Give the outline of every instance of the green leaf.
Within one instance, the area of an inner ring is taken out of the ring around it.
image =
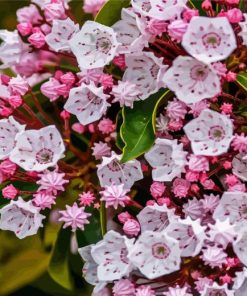
[[[121,12],[122,8],[128,7],[130,4],[130,0],[108,0],[96,16],[95,19],[95,21],[102,24],[107,26],[111,26],[119,20],[121,16]]]
[[[240,0],[239,5],[240,10],[243,12],[245,12],[245,9],[246,5],[245,0]]]
[[[205,16],[206,14],[207,13],[203,10],[201,5],[202,5],[203,0],[189,0],[188,2],[192,8],[200,10],[199,11],[200,16]]]
[[[246,92],[247,90],[247,72],[243,72],[245,71],[241,72],[237,75],[236,81]]]
[[[121,151],[124,148],[125,144],[121,137],[120,130],[121,126],[123,122],[122,109],[118,112],[116,119],[116,128],[117,134],[116,141],[116,145]]]
[[[102,236],[104,236],[107,231],[107,224],[106,211],[105,202],[101,202],[100,211],[100,216],[101,232]]]
[[[71,237],[71,230],[69,229],[63,229],[61,228],[58,234],[58,235],[52,254],[48,270],[49,274],[53,280],[64,288],[68,290],[73,290],[74,286],[69,267],[69,257]]]
[[[155,124],[157,108],[162,100],[168,97],[172,93],[168,90],[161,89],[158,93],[152,95],[147,99],[143,101],[139,101],[134,103],[133,109],[126,107],[123,108],[123,123],[120,130],[121,136],[125,144],[123,151],[122,162],[125,162],[134,159],[138,157],[150,149],[154,142],[155,138]]]

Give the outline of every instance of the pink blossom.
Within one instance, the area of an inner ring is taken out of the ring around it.
[[[187,8],[183,11],[182,15],[184,20],[188,22],[195,16],[198,16],[199,15],[199,11],[196,9],[192,9],[185,7]]]
[[[181,130],[181,129],[184,125],[182,120],[170,120],[168,124],[168,129],[171,131],[177,131]]]
[[[226,81],[230,82],[234,82],[236,80],[237,74],[231,71],[229,71],[226,75],[226,79],[225,77]]]
[[[7,159],[3,161],[0,165],[0,171],[4,174],[8,176],[13,176],[15,173],[17,169],[17,165],[9,160],[10,159]]]
[[[102,159],[103,156],[110,156],[111,154],[111,148],[105,143],[100,141],[99,143],[94,143],[94,146],[92,147],[93,153],[92,153],[95,157],[96,160]]]
[[[30,23],[35,25],[40,23],[42,20],[42,18],[36,6],[32,4],[31,5],[23,7],[23,8],[18,9],[16,13],[17,15],[17,19],[19,23],[24,23],[22,22]]]
[[[159,182],[153,182],[151,186],[150,185],[150,190],[151,194],[155,199],[162,196],[165,191],[166,187],[164,184],[165,183]]]
[[[48,22],[52,22],[55,19],[65,19],[66,17],[65,9],[63,4],[63,0],[61,1],[56,1],[46,4],[44,8],[44,13],[45,17]]]
[[[196,184],[192,184],[190,190],[195,193],[198,193],[200,191],[200,187]]]
[[[209,105],[208,101],[204,100],[201,101],[193,104],[189,104],[190,109],[192,109],[187,113],[193,114],[194,117],[198,117],[203,110],[208,108],[209,106]]]
[[[226,174],[225,177],[225,181],[228,186],[233,186],[237,184],[238,182],[239,184],[239,180],[235,175],[231,174]]]
[[[230,161],[224,161],[222,165],[223,165],[223,167],[227,170],[232,168],[232,162]]]
[[[18,31],[19,31],[22,36],[26,36],[30,34],[32,31],[32,24],[29,22],[21,22],[23,23],[19,23],[17,26]]]
[[[40,185],[39,190],[44,190],[52,192],[57,195],[57,191],[63,191],[65,190],[64,185],[68,183],[69,181],[65,179],[64,180],[65,174],[66,173],[59,173],[56,171],[48,171],[41,174],[39,176],[40,178],[41,179],[36,182]]]
[[[111,88],[112,88],[113,84],[113,79],[112,75],[106,74],[102,74],[100,77],[99,81],[103,87],[104,89]]]
[[[243,18],[243,14],[240,9],[236,8],[232,8],[234,9],[231,9],[226,12],[226,16],[231,23],[239,23]]]
[[[205,189],[209,189],[210,190],[214,188],[215,187],[215,183],[210,179],[208,179],[201,182],[201,183]]]
[[[229,103],[223,103],[221,107],[220,108],[221,112],[224,114],[231,114],[233,110],[231,109],[233,109],[233,105]]]
[[[187,181],[192,182],[198,181],[199,177],[199,172],[195,172],[195,171],[188,170],[186,173],[185,178]]]
[[[239,134],[241,135],[235,134],[235,135],[231,145],[232,145],[232,146],[234,150],[235,151],[242,152],[240,153],[245,152],[246,154],[247,150],[247,138],[244,133]]]
[[[187,112],[186,108],[187,110],[186,104],[182,102],[175,99],[176,100],[170,101],[169,101],[167,106],[166,108],[166,112],[169,118],[173,120],[178,120],[178,121],[185,118]]]
[[[40,31],[38,31],[34,33],[28,37],[28,40],[30,44],[34,46],[34,47],[39,49],[40,48],[44,46],[46,42],[45,41],[45,35]]]
[[[180,178],[176,178],[173,182],[172,190],[176,197],[183,198],[181,197],[186,197],[188,193],[190,186],[190,182],[187,181],[187,180]]]
[[[124,233],[129,236],[134,237],[135,237],[139,234],[140,230],[140,224],[134,219],[128,219],[124,224],[123,229]]]
[[[0,109],[0,115],[3,117],[9,117],[13,112],[13,110],[12,109],[7,107],[4,107]]]
[[[76,80],[75,76],[72,72],[68,72],[64,74],[63,73],[60,77],[60,80],[62,83],[67,85],[71,87],[75,82]]]
[[[53,204],[55,204],[56,197],[49,192],[45,191],[40,191],[34,195],[33,204],[38,207],[40,207],[43,211],[46,208],[51,208]]]
[[[140,95],[140,92],[136,84],[133,83],[128,81],[118,81],[118,85],[113,86],[112,93],[114,95],[114,99],[113,102],[119,102],[121,107],[125,105],[126,106],[132,108],[133,108],[133,103],[138,100],[138,96]]]
[[[88,191],[86,192],[84,192],[81,194],[79,196],[80,205],[83,206],[90,206],[95,200],[96,199],[94,194],[92,192]]]
[[[189,158],[189,160],[188,165],[190,170],[193,171],[197,172],[208,171],[209,169],[209,163],[208,158],[204,156],[191,154]]]
[[[146,28],[147,32],[155,36],[162,34],[164,32],[166,32],[167,24],[166,22],[162,20],[158,20],[154,18],[151,18],[148,23]]]
[[[202,255],[201,256],[202,259],[205,263],[213,268],[216,267],[222,267],[222,266],[226,261],[227,255],[222,249],[218,247],[214,247],[208,246],[207,249],[204,250]]]
[[[174,20],[176,21],[172,21],[168,26],[168,33],[171,37],[173,39],[177,41],[177,42],[181,42],[182,38],[186,31],[188,26],[188,23],[183,21],[184,20]]]
[[[11,184],[7,186],[2,189],[2,194],[4,198],[9,199],[13,199],[18,195],[19,191],[20,190],[18,190]]]
[[[58,99],[60,95],[65,94],[66,94],[67,90],[67,86],[65,84],[61,84],[59,81],[54,78],[50,78],[49,81],[46,82],[42,84],[40,89],[43,95],[44,95],[49,98],[51,102],[52,102]]]
[[[125,56],[122,54],[119,55],[114,57],[113,61],[112,59],[113,64],[117,66],[122,70],[124,70],[126,67],[125,60]]]
[[[127,212],[123,212],[118,215],[118,219],[120,222],[120,223],[124,224],[127,220],[132,219],[132,216]]]
[[[206,11],[211,10],[212,9],[212,5],[210,0],[204,0],[201,5],[202,9]]]
[[[63,112],[59,112],[61,113],[59,114],[62,119],[64,120],[68,120],[71,116],[71,114],[65,110],[61,111]]]
[[[199,292],[203,291],[206,285],[211,285],[213,284],[213,280],[207,277],[201,277],[195,282],[196,288],[196,290]]]
[[[84,230],[84,226],[87,224],[89,224],[88,217],[92,216],[91,215],[90,213],[87,213],[83,210],[86,208],[82,207],[78,207],[77,203],[75,202],[72,206],[66,205],[66,210],[58,212],[60,213],[60,216],[59,221],[65,222],[63,228],[71,227],[73,232],[74,232],[78,229]]]
[[[214,62],[216,63],[213,63],[213,67],[216,71],[219,76],[223,78],[225,78],[227,70],[226,65],[225,63],[218,62]]]
[[[16,94],[18,95],[11,95],[9,98],[9,104],[12,106],[10,107],[16,108],[20,107],[23,103],[23,100],[20,95]]]
[[[171,204],[171,200],[167,197],[163,198],[158,198],[157,200],[157,204],[161,206],[164,205],[169,206]]]
[[[94,15],[95,16],[107,0],[86,0],[84,1],[83,10],[87,13],[89,13]]]
[[[86,127],[83,125],[79,123],[74,123],[72,126],[72,130],[80,134],[82,134],[86,131]]]
[[[13,77],[9,82],[9,86],[12,91],[14,94],[18,94],[23,96],[24,95],[28,92],[29,88],[30,88],[26,80],[19,75],[17,77]]]
[[[224,283],[229,284],[233,281],[232,277],[227,274],[223,275],[225,276],[220,276],[220,280],[222,284],[226,284]]]
[[[229,187],[228,191],[232,191],[234,192],[236,191],[239,192],[237,191],[241,192],[245,192],[246,190],[245,184],[242,183],[238,183],[234,185]]]
[[[128,191],[129,190],[124,189],[124,184],[116,185],[113,184],[109,186],[105,186],[105,189],[102,191],[100,193],[102,197],[101,196],[101,201],[105,201],[106,205],[106,208],[112,206],[116,209],[120,206],[124,207],[126,204],[130,199],[130,197],[126,195]]]
[[[112,133],[115,129],[115,125],[112,120],[111,120],[108,118],[104,118],[99,122],[98,127],[98,129],[104,134],[108,134]]]
[[[122,279],[118,281],[117,281],[114,286],[113,289],[113,295],[116,296],[135,296],[135,289],[133,283],[131,282],[127,279]]]
[[[139,286],[136,290],[136,292],[135,296],[155,296],[155,292],[154,291],[151,287],[152,286],[144,285],[143,286]]]
[[[209,212],[213,213],[216,207],[218,206],[219,202],[219,195],[215,195],[212,194],[208,195],[204,195],[204,197],[205,198],[201,199],[201,203],[205,212]]]

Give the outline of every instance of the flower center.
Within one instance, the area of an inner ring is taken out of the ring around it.
[[[102,36],[97,39],[96,45],[96,49],[97,49],[103,53],[106,54],[108,54],[111,49],[111,45],[112,45],[111,41],[108,37]]]
[[[207,66],[199,65],[195,65],[191,70],[190,75],[193,80],[200,81],[204,81],[208,76],[209,71]]]
[[[51,162],[53,158],[54,153],[49,149],[45,148],[41,149],[38,153],[37,151],[36,157],[36,160],[41,164],[45,164]]]
[[[213,126],[209,131],[209,138],[215,141],[220,141],[224,139],[225,133],[224,129],[220,126]]]
[[[203,45],[207,48],[215,48],[219,46],[221,42],[221,37],[217,34],[213,32],[206,34],[203,36],[202,35],[202,39]]]
[[[119,164],[120,163],[116,160],[113,160],[112,162],[107,165],[107,166],[109,169],[110,170],[113,172],[116,172],[121,170],[123,165]]]
[[[152,246],[152,253],[155,258],[160,259],[164,259],[168,257],[170,253],[170,250],[166,244],[162,243],[157,243]]]

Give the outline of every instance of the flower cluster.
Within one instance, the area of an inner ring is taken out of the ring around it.
[[[94,287],[92,296],[176,296],[200,295],[205,296],[244,296],[247,288],[247,192],[247,128],[246,113],[247,15],[244,11],[245,3],[237,0],[214,1],[203,0],[197,10],[192,1],[180,0],[131,0],[129,7],[119,6],[120,19],[107,27],[100,12],[107,10],[111,1],[99,0],[85,0],[83,7],[85,12],[94,16],[96,20],[87,20],[80,27],[73,14],[68,0],[33,0],[31,4],[16,11],[18,23],[15,31],[0,30],[0,59],[2,69],[10,68],[15,75],[11,77],[2,72],[0,79],[0,178],[3,205],[0,209],[0,229],[13,231],[19,239],[36,234],[56,210],[59,215],[55,222],[63,224],[63,228],[69,228],[79,236],[99,219],[103,235],[98,237],[94,228],[95,237],[89,245],[79,245],[78,252],[84,261],[83,278]],[[33,185],[25,190],[25,183]]]

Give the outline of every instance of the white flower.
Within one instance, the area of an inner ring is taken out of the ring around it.
[[[64,106],[64,109],[73,114],[77,117],[81,124],[86,125],[100,119],[106,111],[110,105],[107,101],[108,95],[103,94],[103,87],[97,87],[92,83],[88,85],[82,84],[81,86],[70,89],[69,97],[67,101]]]
[[[46,42],[52,50],[57,51],[55,52],[64,51],[70,51],[70,48],[69,41],[73,36],[73,35],[79,31],[79,25],[74,23],[70,18],[68,18],[64,20],[53,20],[51,33],[47,34],[45,38]]]
[[[209,109],[204,109],[198,117],[190,121],[188,124],[184,126],[184,130],[187,136],[191,142],[192,148],[195,155],[204,155],[211,156],[220,155],[228,151],[229,146],[233,138],[233,125],[231,119],[224,115]]]
[[[187,56],[179,56],[173,61],[173,65],[168,69],[163,78],[164,83],[173,91],[174,91],[178,99],[188,104],[198,102],[206,98],[210,98],[216,95],[221,92],[220,79],[215,70],[209,65],[207,65],[191,57]]]
[[[186,7],[185,5],[187,1],[185,0],[151,0],[151,8],[149,14],[151,16],[157,19],[164,20],[173,20],[179,18],[182,12]]]
[[[156,118],[156,130],[161,133],[167,133],[168,131],[168,125],[169,121],[168,117],[164,115],[163,116],[162,112],[158,118]]]
[[[236,231],[235,226],[229,223],[229,219],[223,220],[225,221],[219,221],[221,220],[217,219],[215,224],[209,224],[209,229],[207,233],[209,237],[209,240],[221,246],[225,249],[226,249],[229,243],[233,243],[236,239],[238,236]]]
[[[120,279],[124,276],[128,276],[132,269],[132,265],[127,257],[128,253],[128,249],[133,245],[132,240],[130,240],[116,232],[112,230],[105,234],[104,239],[96,244],[96,245],[92,247],[91,254],[94,261],[98,264],[97,271],[97,276],[100,281],[111,281],[115,280]]]
[[[235,34],[227,18],[225,17],[217,17],[213,18],[198,16],[192,18],[189,24],[186,32],[183,36],[182,45],[188,53],[198,60],[207,64],[225,59],[230,55],[233,51],[237,47]]]
[[[62,137],[59,132],[55,126],[48,126],[38,130],[28,130],[18,134],[16,137],[16,144],[10,155],[10,160],[18,165],[27,171],[42,171],[47,168],[55,166],[57,164],[58,160],[62,158],[65,148]]]
[[[239,192],[224,192],[224,193],[221,198],[219,203],[214,212],[213,217],[216,221],[218,219],[222,221],[229,217],[229,223],[234,223],[245,222],[246,224],[247,218],[247,193]]]
[[[148,38],[141,34],[140,30],[138,29],[137,24],[136,18],[137,18],[136,14],[130,9],[123,8],[121,12],[121,20],[120,20],[112,26],[112,27],[117,34],[117,39],[121,44],[118,48],[117,53],[122,54],[130,53],[141,52],[144,47],[148,45]]]
[[[235,292],[234,296],[243,296],[244,294],[247,290],[247,268],[244,268],[243,271],[239,272],[236,272],[235,275],[233,289]]]
[[[146,206],[145,208],[141,210],[137,216],[141,229],[142,232],[147,231],[163,231],[168,226],[170,222],[170,218],[175,218],[176,217],[174,213],[176,211],[173,209],[168,209],[166,205],[158,206],[160,205],[155,204],[151,206]]]
[[[161,59],[157,58],[152,52],[142,52],[142,55],[126,55],[126,60],[125,60],[127,68],[123,76],[123,81],[128,81],[132,83],[136,84],[137,87],[140,93],[139,98],[142,100],[146,99],[148,96],[158,91],[163,85],[162,81],[165,72],[168,66],[163,64]]]
[[[116,38],[116,34],[112,28],[108,27],[92,21],[86,21],[81,29],[81,31],[75,34],[69,42],[72,51],[76,57],[79,65],[83,69],[89,69],[102,67],[106,65],[113,59],[116,54],[119,44]]]
[[[179,246],[181,250],[181,256],[185,257],[194,256],[195,256],[200,252],[203,245],[205,238],[206,240],[205,229],[207,227],[202,227],[199,219],[193,221],[190,217],[186,217],[188,218],[184,220],[180,219],[176,221],[171,220],[170,224],[168,226],[165,231],[167,234],[175,239],[179,242]]]
[[[246,14],[242,14],[244,15],[244,19],[246,19],[242,22],[240,22],[238,23],[241,28],[241,32],[237,35],[240,35],[243,39],[243,44],[246,45],[247,45],[247,13],[244,13]]]
[[[235,156],[232,161],[232,170],[233,174],[237,176],[239,178],[244,181],[247,181],[247,159],[244,159],[245,155],[243,154],[239,154]]]
[[[9,230],[15,232],[16,236],[21,239],[36,234],[39,228],[43,226],[41,221],[46,217],[39,213],[40,208],[33,206],[31,201],[25,202],[20,196],[17,201],[12,201],[7,205],[0,209],[0,216],[1,214],[0,223],[0,229],[5,230]]]
[[[19,133],[25,130],[25,125],[22,125],[17,122],[11,115],[9,118],[0,120],[0,160],[5,159],[8,157],[15,146],[15,139],[18,134]]]
[[[213,283],[215,284],[211,285],[206,284],[203,290],[200,295],[203,296],[235,296],[234,291],[228,289],[227,284],[222,285],[222,286],[215,282]],[[243,296],[245,295],[240,295]]]
[[[183,144],[177,144],[177,140],[172,140],[156,138],[155,144],[145,155],[146,159],[153,168],[152,172],[152,176],[154,181],[172,181],[175,177],[179,177],[184,170],[184,166],[186,165],[186,158],[187,152],[183,151]]]
[[[97,173],[101,186],[104,187],[113,183],[116,185],[123,184],[125,189],[130,189],[135,182],[143,178],[143,174],[141,168],[140,162],[137,160],[132,160],[125,163],[120,163],[121,155],[116,155],[113,151],[111,157],[103,157],[102,164],[98,165],[98,169]]]
[[[105,201],[105,205],[107,209],[109,207],[111,206],[115,208],[113,209],[117,209],[120,206],[124,207],[126,204],[126,202],[130,200],[130,197],[128,196],[127,195],[128,190],[124,189],[124,184],[116,185],[112,184],[109,186],[105,186],[105,189],[102,191],[100,191],[101,197],[101,201]]]
[[[131,5],[133,8],[133,9],[135,12],[140,14],[144,16],[149,16],[149,13],[152,7],[151,6],[151,0],[131,0]]]
[[[223,251],[223,249],[216,246],[208,246],[204,251],[203,249],[203,253],[201,257],[205,264],[210,266],[211,268],[218,267],[222,267],[223,264],[226,263],[227,254]]]
[[[0,46],[0,62],[1,60],[2,64],[0,67],[1,69],[10,67],[17,64],[21,61],[21,58],[24,53],[28,52],[28,45],[22,42],[22,41],[16,30],[12,32],[11,32],[7,30],[0,30],[0,38],[3,42]]]
[[[246,224],[242,227],[244,228],[239,229],[239,233],[240,233],[238,240],[235,242],[233,242],[233,249],[235,253],[241,262],[246,266],[247,266],[247,239]]]
[[[181,252],[179,246],[178,241],[170,237],[163,232],[158,232],[146,231],[141,234],[136,242],[129,252],[128,258],[148,279],[152,279],[157,278],[163,275],[169,274],[179,269],[181,260],[180,256]]]

